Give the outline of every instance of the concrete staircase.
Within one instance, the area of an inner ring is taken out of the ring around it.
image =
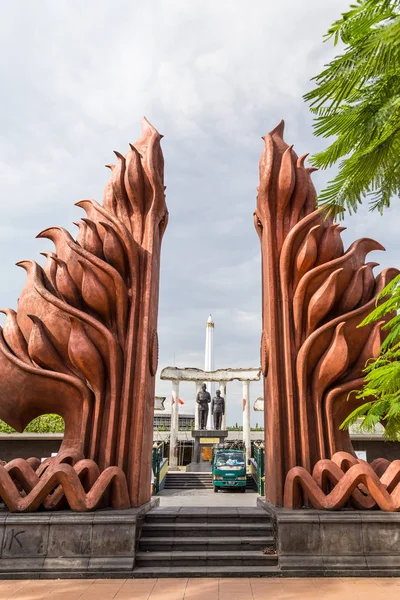
[[[147,513],[141,533],[134,572],[134,577],[265,577],[279,575],[278,559],[275,552],[274,539],[270,517],[264,510],[256,507],[171,507],[167,508],[156,508]]]
[[[213,489],[212,473],[178,472],[168,472],[166,478],[164,489]]]
[[[164,489],[213,489],[212,473],[181,472],[168,472],[166,478]],[[247,477],[246,489],[256,489],[254,481],[250,474]]]

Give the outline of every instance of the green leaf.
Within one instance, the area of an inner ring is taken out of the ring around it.
[[[28,424],[28,425],[23,432],[30,433],[64,433],[64,421],[62,417],[58,415],[54,414],[48,414],[36,418]],[[0,433],[16,433],[16,431],[11,427],[4,422],[0,420]]]
[[[359,0],[332,25],[324,39],[336,42],[340,40],[346,44],[344,51],[333,59],[314,79],[316,87],[304,96],[315,116],[315,135],[326,138],[335,138],[326,149],[312,157],[311,163],[319,168],[328,168],[338,163],[338,173],[319,196],[319,203],[335,214],[338,207],[346,206],[350,213],[357,211],[359,205],[368,199],[370,210],[382,211],[389,206],[393,198],[400,195],[400,2],[396,0]]]

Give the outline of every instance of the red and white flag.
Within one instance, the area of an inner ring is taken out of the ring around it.
[[[185,404],[184,403],[184,401],[179,398],[178,399],[178,403],[181,405]],[[176,403],[175,402],[174,397],[172,397],[172,404]]]

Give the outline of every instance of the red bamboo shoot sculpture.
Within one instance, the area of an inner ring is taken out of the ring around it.
[[[354,454],[348,432],[338,429],[343,420],[358,405],[353,393],[348,400],[349,393],[362,385],[364,367],[369,358],[376,357],[382,341],[381,322],[360,328],[356,327],[374,308],[377,295],[398,272],[394,269],[385,269],[376,279],[372,271],[377,263],[365,262],[367,253],[384,248],[372,239],[361,239],[353,243],[345,253],[340,234],[341,228],[317,208],[316,193],[309,176],[313,170],[304,166],[306,155],[299,158],[282,138],[283,122],[263,139],[264,147],[260,162],[260,180],[254,224],[260,238],[262,255],[263,327],[261,346],[261,360],[264,377],[265,435],[265,496],[274,505],[282,505],[286,477],[289,473],[284,505],[292,507],[301,504],[300,488],[304,488],[312,504],[314,488],[302,484],[305,474],[309,475],[318,461],[329,459],[340,451],[346,451],[348,462]],[[343,504],[333,501],[334,509]],[[369,467],[376,479],[374,468]]]
[[[27,282],[19,299],[17,312],[7,309],[5,323],[0,332],[0,417],[20,432],[34,418],[45,413],[59,413],[65,420],[65,434],[58,456],[39,465],[34,459],[13,461],[0,469],[0,494],[11,511],[32,511],[41,506],[54,509],[68,504],[73,510],[86,510],[110,504],[116,508],[138,506],[149,500],[150,490],[155,377],[158,358],[157,325],[161,242],[167,223],[163,175],[163,157],[160,145],[161,136],[144,118],[141,137],[124,156],[116,152],[117,164],[111,166],[111,176],[104,193],[103,206],[92,200],[84,200],[77,203],[88,215],[78,223],[79,231],[76,241],[64,228],[54,227],[41,232],[38,237],[52,240],[56,251],[45,253],[47,260],[43,268],[31,260],[17,263],[27,271]]]

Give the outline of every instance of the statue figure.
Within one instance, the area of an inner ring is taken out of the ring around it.
[[[201,391],[197,395],[196,401],[199,406],[198,408],[199,414],[199,428],[205,430],[207,425],[207,421],[209,409],[209,404],[211,401],[211,397],[209,392],[207,391],[206,384],[203,384]]]
[[[214,422],[214,430],[221,430],[222,417],[225,411],[225,401],[221,394],[220,390],[216,390],[216,396],[212,399],[211,408],[211,412],[213,416]]]

